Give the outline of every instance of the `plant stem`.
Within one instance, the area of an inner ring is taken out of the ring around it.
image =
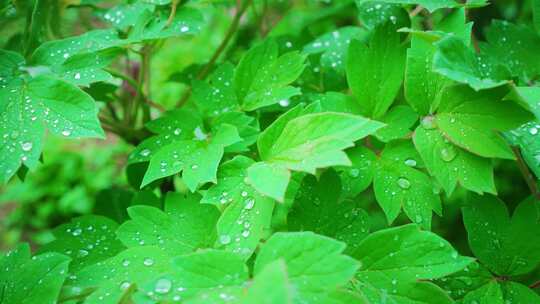
[[[225,35],[225,36],[221,43],[216,50],[209,61],[199,72],[196,76],[196,79],[201,80],[205,78],[208,74],[215,63],[221,54],[225,49],[234,35],[238,28],[241,18],[253,0],[246,0],[239,8],[235,15],[233,20]],[[187,101],[191,95],[191,88],[187,88],[183,95],[175,107],[182,107]]]
[[[529,286],[530,289],[534,289],[540,287],[540,280],[539,280],[535,282]]]
[[[523,159],[521,154],[519,148],[515,147],[512,147],[513,152],[516,157],[516,161],[519,169],[525,180],[533,196],[540,200],[540,192],[538,188],[536,179],[530,171],[527,165]]]

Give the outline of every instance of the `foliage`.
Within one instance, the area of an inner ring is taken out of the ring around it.
[[[397,303],[540,303],[540,1],[488,3],[484,0],[228,1],[133,0],[23,1],[0,1],[0,218],[2,222],[0,268],[0,303]]]

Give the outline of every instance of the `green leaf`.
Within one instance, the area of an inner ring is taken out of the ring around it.
[[[370,134],[383,126],[382,124],[362,117],[343,113],[325,112],[321,113],[308,114],[293,119],[286,124],[281,133],[274,137],[274,142],[272,146],[259,148],[263,161],[280,164],[292,170],[301,171],[314,174],[317,168],[338,165],[349,165],[350,163],[342,149],[353,146],[353,142]]]
[[[94,290],[86,299],[84,303],[118,303],[125,293],[132,286],[139,286],[154,277],[169,270],[171,266],[170,257],[167,253],[158,247],[148,246],[128,248],[117,255],[101,262],[84,268],[68,279],[66,285],[71,287],[71,289],[80,293],[85,291]]]
[[[183,180],[192,192],[200,185],[207,182],[215,182],[217,168],[224,152],[224,148],[240,141],[237,129],[231,125],[223,124],[211,134],[205,134],[201,128],[202,122],[194,113],[183,110],[176,110],[163,117],[147,125],[150,130],[159,134],[144,140],[130,156],[129,163],[149,161],[149,165],[142,182],[142,187],[158,179],[182,172]]]
[[[354,282],[354,287],[359,295],[366,299],[365,303],[373,304],[386,303],[394,303],[398,304],[403,303],[428,304],[449,304],[454,303],[448,294],[443,290],[430,282],[401,282],[399,283],[390,279],[385,279],[383,278],[375,284],[370,284],[369,282],[359,281]]]
[[[271,105],[301,93],[299,89],[288,85],[298,78],[304,69],[304,65],[305,57],[297,52],[289,52],[278,57],[278,45],[273,39],[269,39],[250,49],[242,58],[235,71],[233,82],[237,97],[241,102],[243,110],[252,111],[258,108]]]
[[[202,203],[214,204],[221,208],[225,208],[217,224],[217,228],[218,238],[214,246],[236,253],[246,259],[250,257],[262,238],[270,228],[270,223],[274,206],[274,201],[269,198],[262,195],[253,188],[246,181],[247,173],[246,171],[255,161],[243,156],[238,156],[233,159],[221,165],[218,174],[218,183],[210,188],[205,194]]]
[[[413,224],[381,230],[371,234],[367,237],[351,252],[352,256],[361,262],[361,267],[355,276],[358,281],[355,285],[373,304],[389,296],[395,299],[396,303],[401,303],[398,298],[405,297],[423,303],[452,303],[447,295],[430,283],[417,283],[418,280],[426,280],[439,278],[463,269],[473,261],[473,259],[459,256],[449,243],[435,234],[427,231],[423,231]],[[429,298],[440,299],[436,301]]]
[[[475,290],[468,293],[463,299],[463,303],[470,304],[489,304],[494,303],[498,304],[509,303],[535,303],[539,301],[540,297],[532,290],[521,284],[509,281],[510,282],[502,282],[492,281],[487,284]]]
[[[87,32],[79,36],[75,36],[59,40],[50,41],[42,44],[33,52],[29,63],[34,66],[60,66],[72,56],[80,54],[89,54],[115,47],[120,46],[123,44],[117,32],[112,29],[101,29]]]
[[[288,304],[292,304],[294,291],[289,284],[289,280],[285,262],[282,260],[277,260],[265,266],[255,277],[251,286],[242,302],[247,304],[252,303],[272,304],[277,303]]]
[[[425,8],[431,12],[433,12],[438,9],[443,8],[454,8],[464,5],[454,0],[378,0],[375,2],[384,3],[400,4],[409,5],[419,5]],[[373,2],[373,0],[356,0],[361,3],[366,2]],[[480,4],[474,1],[474,7]],[[482,3],[486,1],[482,1]]]
[[[355,40],[351,42],[348,53],[348,59],[346,68],[347,74],[347,81],[354,95],[362,106],[364,110],[364,114],[370,117],[379,118],[384,115],[396,97],[401,86],[404,74],[405,66],[405,48],[401,45],[399,33],[396,32],[394,28],[387,24],[376,28],[371,37],[368,44]]]
[[[440,197],[435,189],[432,181],[426,174],[416,169],[422,167],[420,157],[413,147],[411,142],[407,141],[395,141],[388,144],[383,151],[380,158],[376,164],[373,185],[376,199],[383,210],[389,223],[393,222],[399,214],[402,208],[409,219],[427,229],[431,227],[432,210],[440,215],[442,212]]]
[[[104,138],[104,133],[97,118],[97,108],[91,97],[75,86],[57,79],[45,76],[39,76],[33,79],[13,78],[7,78],[7,82],[0,87],[0,99],[4,101],[0,106],[0,113],[2,113],[2,122],[0,129],[0,179],[3,183],[10,179],[22,164],[31,169],[35,169],[38,164],[43,145],[43,138],[47,130],[54,134],[69,138],[90,137]],[[10,54],[3,62],[10,62],[12,69],[15,62],[21,62],[17,56]],[[0,57],[5,57],[4,53],[0,53]]]
[[[405,77],[404,91],[407,102],[420,114],[425,115],[433,112],[437,105],[438,98],[442,89],[448,82],[445,77],[437,73],[433,69],[433,57],[436,49],[432,44],[417,36],[413,36],[411,42],[411,46],[407,51],[407,65]]]
[[[358,268],[358,263],[351,258],[342,254],[346,244],[309,232],[285,233],[277,232],[262,247],[255,262],[254,271],[256,277],[268,266],[278,260],[283,260],[286,265],[291,286],[295,291],[293,302],[297,303],[304,302],[312,302],[321,297],[326,296],[340,286],[344,286],[352,277]]]
[[[355,141],[375,132],[382,124],[359,116],[342,113],[327,112],[299,116],[288,121],[278,120],[263,133],[258,142],[259,152],[263,161],[269,165],[257,165],[258,169],[247,172],[255,174],[248,176],[254,186],[263,183],[260,178],[262,170],[271,170],[280,172],[278,176],[287,177],[280,168],[314,174],[316,169],[326,167],[338,165],[350,165],[351,163],[343,149],[353,146]],[[258,187],[264,193],[268,195],[276,195],[272,197],[280,202],[284,200],[285,187],[288,183],[280,182],[273,185],[271,191]],[[300,112],[300,108],[293,108],[284,117],[291,115],[293,117]],[[282,187],[276,190],[276,185]]]
[[[483,54],[475,54],[459,37],[449,36],[435,43],[437,50],[434,56],[433,65],[435,71],[448,78],[461,83],[467,84],[477,91],[497,87],[506,84],[510,77],[508,69],[504,67],[498,62],[496,58]]]
[[[57,298],[63,283],[68,273],[68,267],[70,260],[67,256],[57,253],[44,253],[30,258],[30,247],[26,244],[22,244],[5,255],[0,257],[0,290],[0,303],[9,304],[54,303]]]
[[[239,105],[233,85],[234,67],[231,63],[224,63],[215,70],[209,78],[208,82],[197,80],[193,80],[193,97],[198,107],[205,116],[216,116],[222,113],[238,109]]]
[[[255,189],[262,194],[271,197],[282,203],[285,198],[286,191],[292,173],[282,166],[265,162],[259,162],[249,166],[247,173],[248,174],[247,183],[251,185]]]
[[[522,157],[535,175],[540,179],[540,142],[538,139],[540,128],[540,103],[537,102],[540,100],[540,88],[536,87],[515,87],[518,94],[524,101],[526,106],[535,114],[537,120],[526,123],[518,128],[505,133],[505,138],[508,139],[510,144],[519,147]]]
[[[354,249],[359,243],[369,232],[369,218],[367,212],[360,208],[356,202],[352,201],[339,201],[340,193],[337,189],[341,189],[340,178],[333,170],[327,170],[318,180],[313,176],[306,176],[303,181],[297,194],[293,207],[288,216],[289,231],[310,231],[333,238],[347,243],[346,254]],[[333,191],[328,191],[328,189],[333,189]]]
[[[248,270],[244,262],[239,256],[229,252],[214,250],[207,250],[199,252],[193,253],[176,257],[172,261],[172,265],[166,274],[160,275],[144,284],[141,285],[140,294],[140,298],[151,299],[154,301],[177,302],[181,299],[189,301],[195,298],[200,300],[205,299],[213,303],[222,302],[226,298],[234,299],[235,295],[229,294],[229,288],[234,288],[231,290],[241,291],[240,287],[248,279]],[[207,298],[215,298],[214,302]]]
[[[180,193],[169,193],[166,198],[165,205],[165,213],[158,208],[147,206],[134,206],[128,208],[128,213],[131,218],[131,220],[125,222],[118,228],[117,233],[119,239],[128,247],[133,247],[145,245],[152,246],[156,246],[168,252],[172,255],[176,255],[188,253],[194,251],[199,248],[206,248],[211,246],[216,239],[215,224],[219,216],[217,209],[212,206],[200,204],[198,195],[194,195],[184,198]]]
[[[540,49],[540,36],[531,29],[523,25],[519,26],[505,21],[494,20],[486,30],[486,34],[487,44],[481,44],[481,50],[487,55],[497,59],[497,62],[506,67],[513,77],[516,77],[526,83],[530,82],[540,76],[540,63],[538,60],[538,54],[535,50]]]
[[[469,243],[473,252],[484,265],[493,272],[499,275],[520,275],[532,271],[540,262],[540,231],[539,227],[540,207],[537,200],[532,197],[522,202],[516,209],[510,219],[505,203],[493,196],[483,195],[485,196],[471,195],[469,205],[463,208],[463,219],[467,230]]]
[[[356,5],[358,8],[360,20],[365,27],[371,30],[379,26],[386,24],[390,24],[396,29],[410,26],[410,20],[408,12],[400,5],[399,5],[377,1],[355,0]]]
[[[540,1],[538,0],[533,0],[532,3],[533,22],[537,33],[540,33]]]
[[[432,232],[420,230],[418,226],[413,224],[390,228],[375,232],[364,238],[350,254],[360,261],[362,265],[356,276],[359,279],[374,283],[379,279],[395,279],[399,281],[410,282],[421,280],[440,278],[463,269],[472,262],[472,258],[460,256],[456,250],[452,248],[451,244]]]
[[[508,91],[504,87],[476,92],[462,85],[448,86],[442,94],[439,110],[433,122],[425,121],[427,125],[436,125],[442,132],[447,139],[456,145],[468,151],[483,157],[493,157],[509,159],[514,159],[513,153],[504,140],[496,131],[505,131],[515,128],[532,119],[532,115],[523,108],[509,100],[503,100]]]
[[[342,74],[345,69],[345,64],[347,61],[347,51],[350,43],[353,39],[362,41],[367,37],[367,32],[361,28],[358,27],[346,26],[320,36],[308,44],[303,49],[304,54],[317,54],[322,53],[320,60],[321,67],[325,69],[334,69]]]
[[[116,237],[115,232],[119,224],[105,217],[94,215],[87,215],[72,219],[70,223],[63,224],[55,228],[53,232],[55,240],[47,244],[40,248],[40,252],[61,252],[71,257],[70,272],[76,272],[86,266],[91,265],[111,257],[125,248]]]
[[[458,184],[469,190],[476,192],[480,194],[486,192],[496,194],[493,171],[493,165],[490,159],[480,157],[450,143],[444,136],[442,132],[436,129],[427,129],[420,125],[415,131],[414,136],[414,143],[416,148],[423,160],[429,173],[436,178],[449,197],[452,194]]]
[[[377,131],[375,135],[378,139],[384,142],[388,142],[392,140],[406,137],[411,132],[410,128],[415,124],[418,119],[418,116],[415,111],[411,108],[407,106],[403,105],[399,105],[392,108],[382,117],[381,117],[380,121],[386,124],[386,126]]]
[[[339,166],[335,168],[340,174],[342,187],[341,191],[344,198],[353,198],[369,187],[371,185],[375,171],[376,157],[375,153],[363,146],[356,146],[356,147],[346,150],[347,155],[351,162],[351,166]]]

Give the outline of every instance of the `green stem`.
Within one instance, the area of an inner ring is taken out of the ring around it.
[[[519,148],[515,147],[512,147],[513,152],[516,157],[516,161],[519,169],[525,180],[533,196],[540,200],[540,192],[538,188],[536,179],[532,173],[530,171],[527,165],[523,159],[521,154]]]

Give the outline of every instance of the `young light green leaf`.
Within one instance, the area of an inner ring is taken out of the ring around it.
[[[30,247],[26,244],[21,244],[15,249],[0,257],[0,290],[0,303],[9,304],[55,303],[63,283],[68,273],[68,267],[70,260],[67,256],[57,253],[44,253],[30,258]]]
[[[133,247],[146,245],[159,247],[173,255],[185,254],[194,251],[198,248],[205,248],[210,247],[216,238],[215,225],[219,216],[217,209],[213,206],[205,205],[199,203],[199,196],[195,195],[185,198],[181,194],[175,193],[170,193],[166,198],[166,213],[157,208],[148,206],[134,206],[128,208],[128,213],[132,220],[124,222],[118,229],[117,234],[120,240],[128,247]]]
[[[348,165],[352,164],[343,150],[354,145],[354,141],[373,133],[384,125],[383,124],[359,116],[342,113],[328,112],[323,113],[309,114],[297,117],[286,122],[278,120],[275,126],[270,126],[268,132],[259,138],[259,150],[262,160],[269,164],[265,166],[258,165],[258,170],[269,167],[278,172],[284,171],[276,168],[282,168],[314,174],[316,169],[336,165]],[[273,198],[279,201],[283,201],[287,183],[276,183],[271,191],[261,188],[267,195],[276,194]],[[247,173],[258,173],[248,176],[254,186],[263,183],[260,179],[260,171],[253,170]],[[288,112],[293,118],[295,113],[300,112],[299,108],[294,108]],[[285,178],[286,174],[280,173],[279,175]],[[275,188],[281,185],[281,189]]]
[[[518,275],[530,272],[540,263],[540,232],[538,219],[540,215],[540,205],[533,197],[522,202],[516,209],[510,219],[505,203],[495,197],[486,195],[482,196],[471,195],[469,205],[463,209],[463,217],[471,249],[482,263],[493,272],[499,275]]]
[[[318,298],[326,296],[340,286],[344,286],[352,277],[358,268],[357,262],[351,258],[342,254],[346,244],[309,232],[283,233],[279,232],[274,234],[262,247],[255,262],[254,271],[256,276],[264,270],[267,266],[278,260],[283,260],[286,265],[291,286],[296,292],[294,302],[313,302]]]
[[[401,44],[399,35],[392,26],[386,24],[375,29],[367,45],[357,40],[352,41],[349,48],[346,70],[348,84],[360,104],[363,108],[365,115],[374,118],[379,118],[384,115],[396,97],[404,76],[406,50]]]
[[[115,232],[118,226],[116,222],[104,217],[95,215],[88,215],[72,219],[70,223],[63,224],[55,228],[53,232],[55,240],[47,244],[40,248],[40,252],[61,252],[71,257],[70,272],[76,272],[85,267],[106,259],[112,257],[125,248],[117,238]]]
[[[243,156],[238,156],[233,159],[223,164],[220,168],[218,174],[218,183],[210,188],[205,194],[202,202],[216,205],[221,208],[225,208],[217,224],[217,229],[218,237],[214,246],[236,253],[246,259],[250,257],[262,238],[270,227],[270,223],[274,206],[274,201],[262,195],[246,182],[247,173],[246,171],[255,161]]]
[[[347,253],[354,249],[359,243],[369,232],[369,219],[368,214],[353,201],[339,201],[340,193],[336,190],[341,188],[340,179],[338,175],[333,170],[328,170],[322,174],[318,181],[314,176],[309,175],[305,177],[298,192],[293,206],[288,216],[289,231],[310,231],[331,237],[344,242],[348,245],[345,252]],[[329,192],[328,189],[335,189]]]
[[[403,208],[408,218],[426,229],[430,229],[431,225],[432,210],[439,214],[443,213],[439,194],[435,190],[435,186],[429,177],[421,171],[416,169],[422,166],[420,157],[412,145],[409,141],[395,141],[388,144],[382,153],[380,158],[376,164],[373,185],[376,199],[386,215],[388,222],[393,222]]]
[[[292,304],[294,292],[290,286],[285,262],[282,260],[276,260],[266,266],[257,274],[242,303],[248,304],[253,303],[272,304],[277,303],[288,304]]]

